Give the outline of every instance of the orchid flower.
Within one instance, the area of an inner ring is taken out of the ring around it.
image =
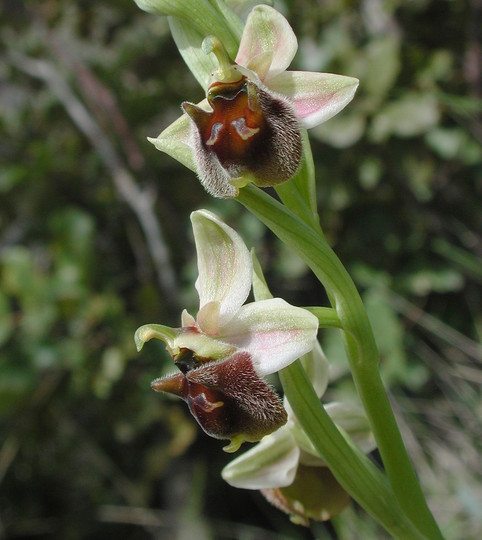
[[[223,46],[216,37],[208,36],[201,45],[205,53],[215,55],[220,67],[212,73],[205,100],[199,104],[184,102],[182,106],[185,114],[166,129],[155,139],[148,139],[157,147],[196,171],[203,186],[213,196],[223,198],[237,197],[239,188],[251,181],[262,187],[280,184],[294,176],[302,161],[301,128],[311,128],[329,119],[340,111],[351,101],[358,85],[358,79],[333,74],[296,71],[286,71],[297,51],[297,39],[287,20],[277,11],[266,5],[256,6],[249,14],[234,64],[230,59]]]
[[[240,236],[215,215],[207,210],[199,210],[191,214],[198,261],[199,276],[196,282],[196,288],[199,294],[199,308],[196,319],[185,310],[182,314],[182,327],[175,329],[153,324],[144,325],[137,330],[135,338],[138,349],[154,337],[165,342],[167,349],[180,371],[173,375],[153,381],[153,390],[173,393],[186,401],[192,414],[206,433],[218,439],[230,439],[231,443],[225,450],[235,452],[244,441],[254,442],[277,429],[287,421],[287,415],[280,398],[261,378],[283,368],[312,349],[315,343],[319,320],[306,310],[292,306],[278,297],[244,304],[250,291],[253,273],[253,266],[250,254]]]
[[[223,478],[233,487],[260,490],[267,500],[278,508],[290,515],[292,520],[299,524],[308,525],[310,518],[323,521],[340,512],[349,503],[350,497],[337,481],[318,454],[308,437],[299,425],[288,401],[285,396],[284,407],[288,413],[288,422],[275,432],[265,437],[255,446],[228,464],[222,471]],[[325,404],[325,409],[339,427],[366,453],[377,447],[367,419],[358,407],[338,402]],[[327,389],[329,376],[329,364],[318,342],[314,348],[300,359],[317,395],[321,399]],[[255,264],[253,283],[255,299],[268,299],[272,296],[265,282],[259,265]]]
[[[296,419],[286,398],[283,405],[288,412],[288,422],[275,432],[265,437],[255,446],[228,464],[222,471],[223,478],[233,487],[260,490],[267,500],[279,509],[290,515],[293,522],[307,526],[310,519],[325,521],[343,510],[349,502],[350,497],[337,481],[318,454]],[[376,445],[366,417],[357,407],[339,402],[325,404],[325,409],[339,427],[358,444],[365,453],[372,451]],[[303,357],[302,362],[312,381],[320,399],[325,391],[328,380],[328,364],[318,342],[313,351]]]

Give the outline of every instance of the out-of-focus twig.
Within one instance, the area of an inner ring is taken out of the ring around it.
[[[482,347],[477,343],[435,317],[431,315],[392,291],[387,291],[387,298],[391,306],[397,311],[414,323],[422,327],[426,330],[442,339],[451,345],[458,348],[468,356],[477,361],[482,363]]]
[[[175,275],[170,263],[169,255],[158,220],[155,215],[154,208],[155,198],[151,192],[139,188],[131,174],[122,162],[111,142],[80,100],[76,96],[54,64],[46,60],[30,58],[16,51],[8,51],[7,57],[12,65],[21,71],[44,82],[52,93],[61,103],[77,127],[89,140],[111,174],[116,188],[121,197],[130,207],[136,216],[144,232],[156,271],[158,280],[166,301],[171,306],[177,306],[176,294],[177,286]]]
[[[59,59],[62,65],[75,75],[79,91],[85,103],[92,111],[99,126],[106,132],[108,127],[112,126],[117,135],[131,170],[141,171],[145,164],[145,159],[134,137],[131,132],[114,94],[77,55],[72,52],[72,48],[59,37],[58,33],[45,29],[45,33],[48,38],[50,49],[55,60]],[[42,19],[36,19],[36,23],[43,25]]]

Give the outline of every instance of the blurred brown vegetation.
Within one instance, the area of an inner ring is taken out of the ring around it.
[[[218,474],[229,458],[221,452],[221,443],[204,437],[182,404],[151,392],[149,382],[171,366],[163,347],[152,343],[137,355],[132,336],[139,325],[153,321],[178,326],[182,307],[196,310],[194,251],[188,216],[195,208],[208,207],[227,219],[257,251],[273,291],[298,305],[325,304],[324,292],[305,267],[236,203],[208,198],[191,172],[155,150],[145,139],[156,135],[180,114],[179,102],[203,97],[171,41],[166,19],[141,12],[132,1],[3,1],[0,13],[0,506],[0,538],[171,538],[176,539],[383,538],[385,534],[353,506],[332,523],[307,530],[292,525],[256,493],[229,488]],[[361,288],[381,352],[381,367],[408,446],[433,509],[448,539],[474,539],[482,537],[480,453],[482,401],[481,302],[481,48],[482,6],[480,0],[323,0],[295,0],[274,5],[283,9],[299,37],[298,69],[336,72],[361,78],[357,98],[342,114],[311,132],[317,176],[320,215],[326,234]],[[355,399],[338,333],[331,329],[320,336],[333,367],[333,382],[327,398]]]

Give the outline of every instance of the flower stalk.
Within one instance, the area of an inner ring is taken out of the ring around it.
[[[429,509],[402,439],[378,370],[379,355],[367,315],[357,289],[343,265],[324,238],[320,230],[315,229],[290,212],[290,210],[254,186],[245,186],[237,200],[257,217],[306,262],[324,286],[343,327],[345,346],[354,382],[373,431],[391,487],[402,509],[425,536],[438,540],[443,537]],[[298,415],[303,418],[311,412],[300,400]],[[335,476],[341,460],[337,457],[332,469]],[[316,430],[308,429],[308,437],[317,437]],[[286,392],[285,384],[290,384],[290,376],[281,379]],[[291,381],[291,389],[296,384]]]
[[[442,535],[428,507],[402,439],[378,370],[379,355],[367,315],[358,292],[348,273],[325,239],[318,218],[313,159],[305,130],[327,120],[346,106],[352,98],[358,83],[356,79],[329,74],[286,71],[297,49],[296,38],[287,21],[272,8],[261,6],[254,8],[242,33],[239,21],[222,2],[203,0],[195,3],[170,0],[135,0],[143,9],[171,15],[170,24],[175,39],[187,64],[207,93],[207,100],[197,104],[185,102],[183,116],[151,141],[158,149],[167,153],[197,173],[207,191],[218,198],[235,197],[305,261],[326,289],[332,308],[308,308],[318,319],[320,326],[341,328],[354,382],[374,434],[386,472],[386,476],[337,428],[322,405],[299,361],[283,365],[280,374],[286,396],[299,423],[340,484],[397,539],[442,539]],[[182,327],[195,326],[213,338],[217,333],[216,311],[201,297],[201,308],[196,321],[186,316]],[[206,373],[203,367],[197,367],[185,375],[188,382],[177,385],[174,389],[188,401],[198,397],[185,390],[187,384],[200,384],[197,377]],[[274,185],[281,203],[250,183],[264,187]],[[294,156],[294,166],[285,179],[286,167],[280,165],[284,156]],[[253,156],[261,148],[279,149],[286,142],[286,150],[273,158],[274,151]],[[201,357],[197,342],[189,342],[189,349]],[[224,356],[220,348],[210,351],[211,358]],[[219,389],[208,380],[215,400]],[[257,376],[276,370],[264,371],[257,362]],[[169,347],[174,336],[163,334]],[[281,137],[286,132],[294,133],[292,139]],[[283,117],[292,119],[287,129]],[[258,352],[253,350],[253,361]],[[275,116],[274,109],[282,112]]]
[[[423,534],[414,524],[404,511],[383,474],[359,449],[343,437],[321,404],[299,361],[280,371],[280,378],[287,397],[301,425],[320,454],[330,468],[338,482],[349,492],[351,496],[395,538],[406,540],[412,540],[436,537]]]

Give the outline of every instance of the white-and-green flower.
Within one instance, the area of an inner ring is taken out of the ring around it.
[[[163,340],[180,371],[174,375],[153,382],[153,389],[177,394],[187,402],[192,413],[203,429],[213,437],[232,440],[229,450],[234,451],[244,441],[257,441],[286,422],[286,414],[280,398],[261,378],[283,368],[312,349],[315,343],[318,326],[317,318],[304,309],[292,306],[278,297],[244,304],[250,292],[253,273],[251,256],[240,236],[211,212],[201,209],[191,215],[198,260],[199,276],[195,284],[199,295],[199,308],[196,319],[185,310],[182,315],[182,327],[174,329],[161,325],[151,324],[142,326],[137,330],[135,338],[139,351],[152,337]]]
[[[348,504],[350,497],[339,484],[318,454],[299,424],[286,398],[283,405],[288,412],[288,422],[275,432],[266,436],[255,446],[235,459],[223,469],[222,476],[233,487],[258,490],[273,504],[290,515],[295,522],[306,525],[309,519],[326,520],[338,513]],[[338,402],[325,404],[325,409],[340,429],[344,431],[365,452],[370,452],[376,445],[366,417],[358,407]],[[302,362],[311,379],[320,398],[325,391],[328,379],[328,365],[320,347],[317,343],[315,349],[303,358]]]
[[[355,78],[332,74],[287,70],[297,50],[297,39],[287,20],[278,12],[269,6],[261,5],[255,7],[249,14],[234,63],[229,59],[220,41],[208,36],[203,43],[203,51],[216,55],[220,67],[211,73],[207,90],[207,99],[197,105],[187,102],[183,103],[184,114],[155,139],[149,139],[158,149],[169,154],[197,173],[205,189],[216,197],[236,197],[239,188],[251,181],[260,186],[273,186],[289,180],[296,172],[302,161],[302,147],[300,129],[313,127],[329,119],[343,109],[353,97],[359,82]]]
[[[288,422],[275,432],[264,437],[259,443],[227,465],[222,472],[223,478],[233,487],[258,490],[273,504],[290,515],[295,522],[306,525],[309,519],[326,520],[340,511],[348,504],[350,497],[338,483],[319,455],[300,425],[290,406],[289,402],[285,397],[284,406],[288,413]],[[374,449],[376,444],[367,419],[362,410],[353,405],[339,402],[334,402],[324,405],[326,410],[338,427],[366,453]],[[317,341],[314,348],[300,360],[320,400],[327,389],[329,377],[329,363]],[[271,295],[265,283],[260,268],[256,267],[253,282],[253,286],[256,299],[269,299]]]

